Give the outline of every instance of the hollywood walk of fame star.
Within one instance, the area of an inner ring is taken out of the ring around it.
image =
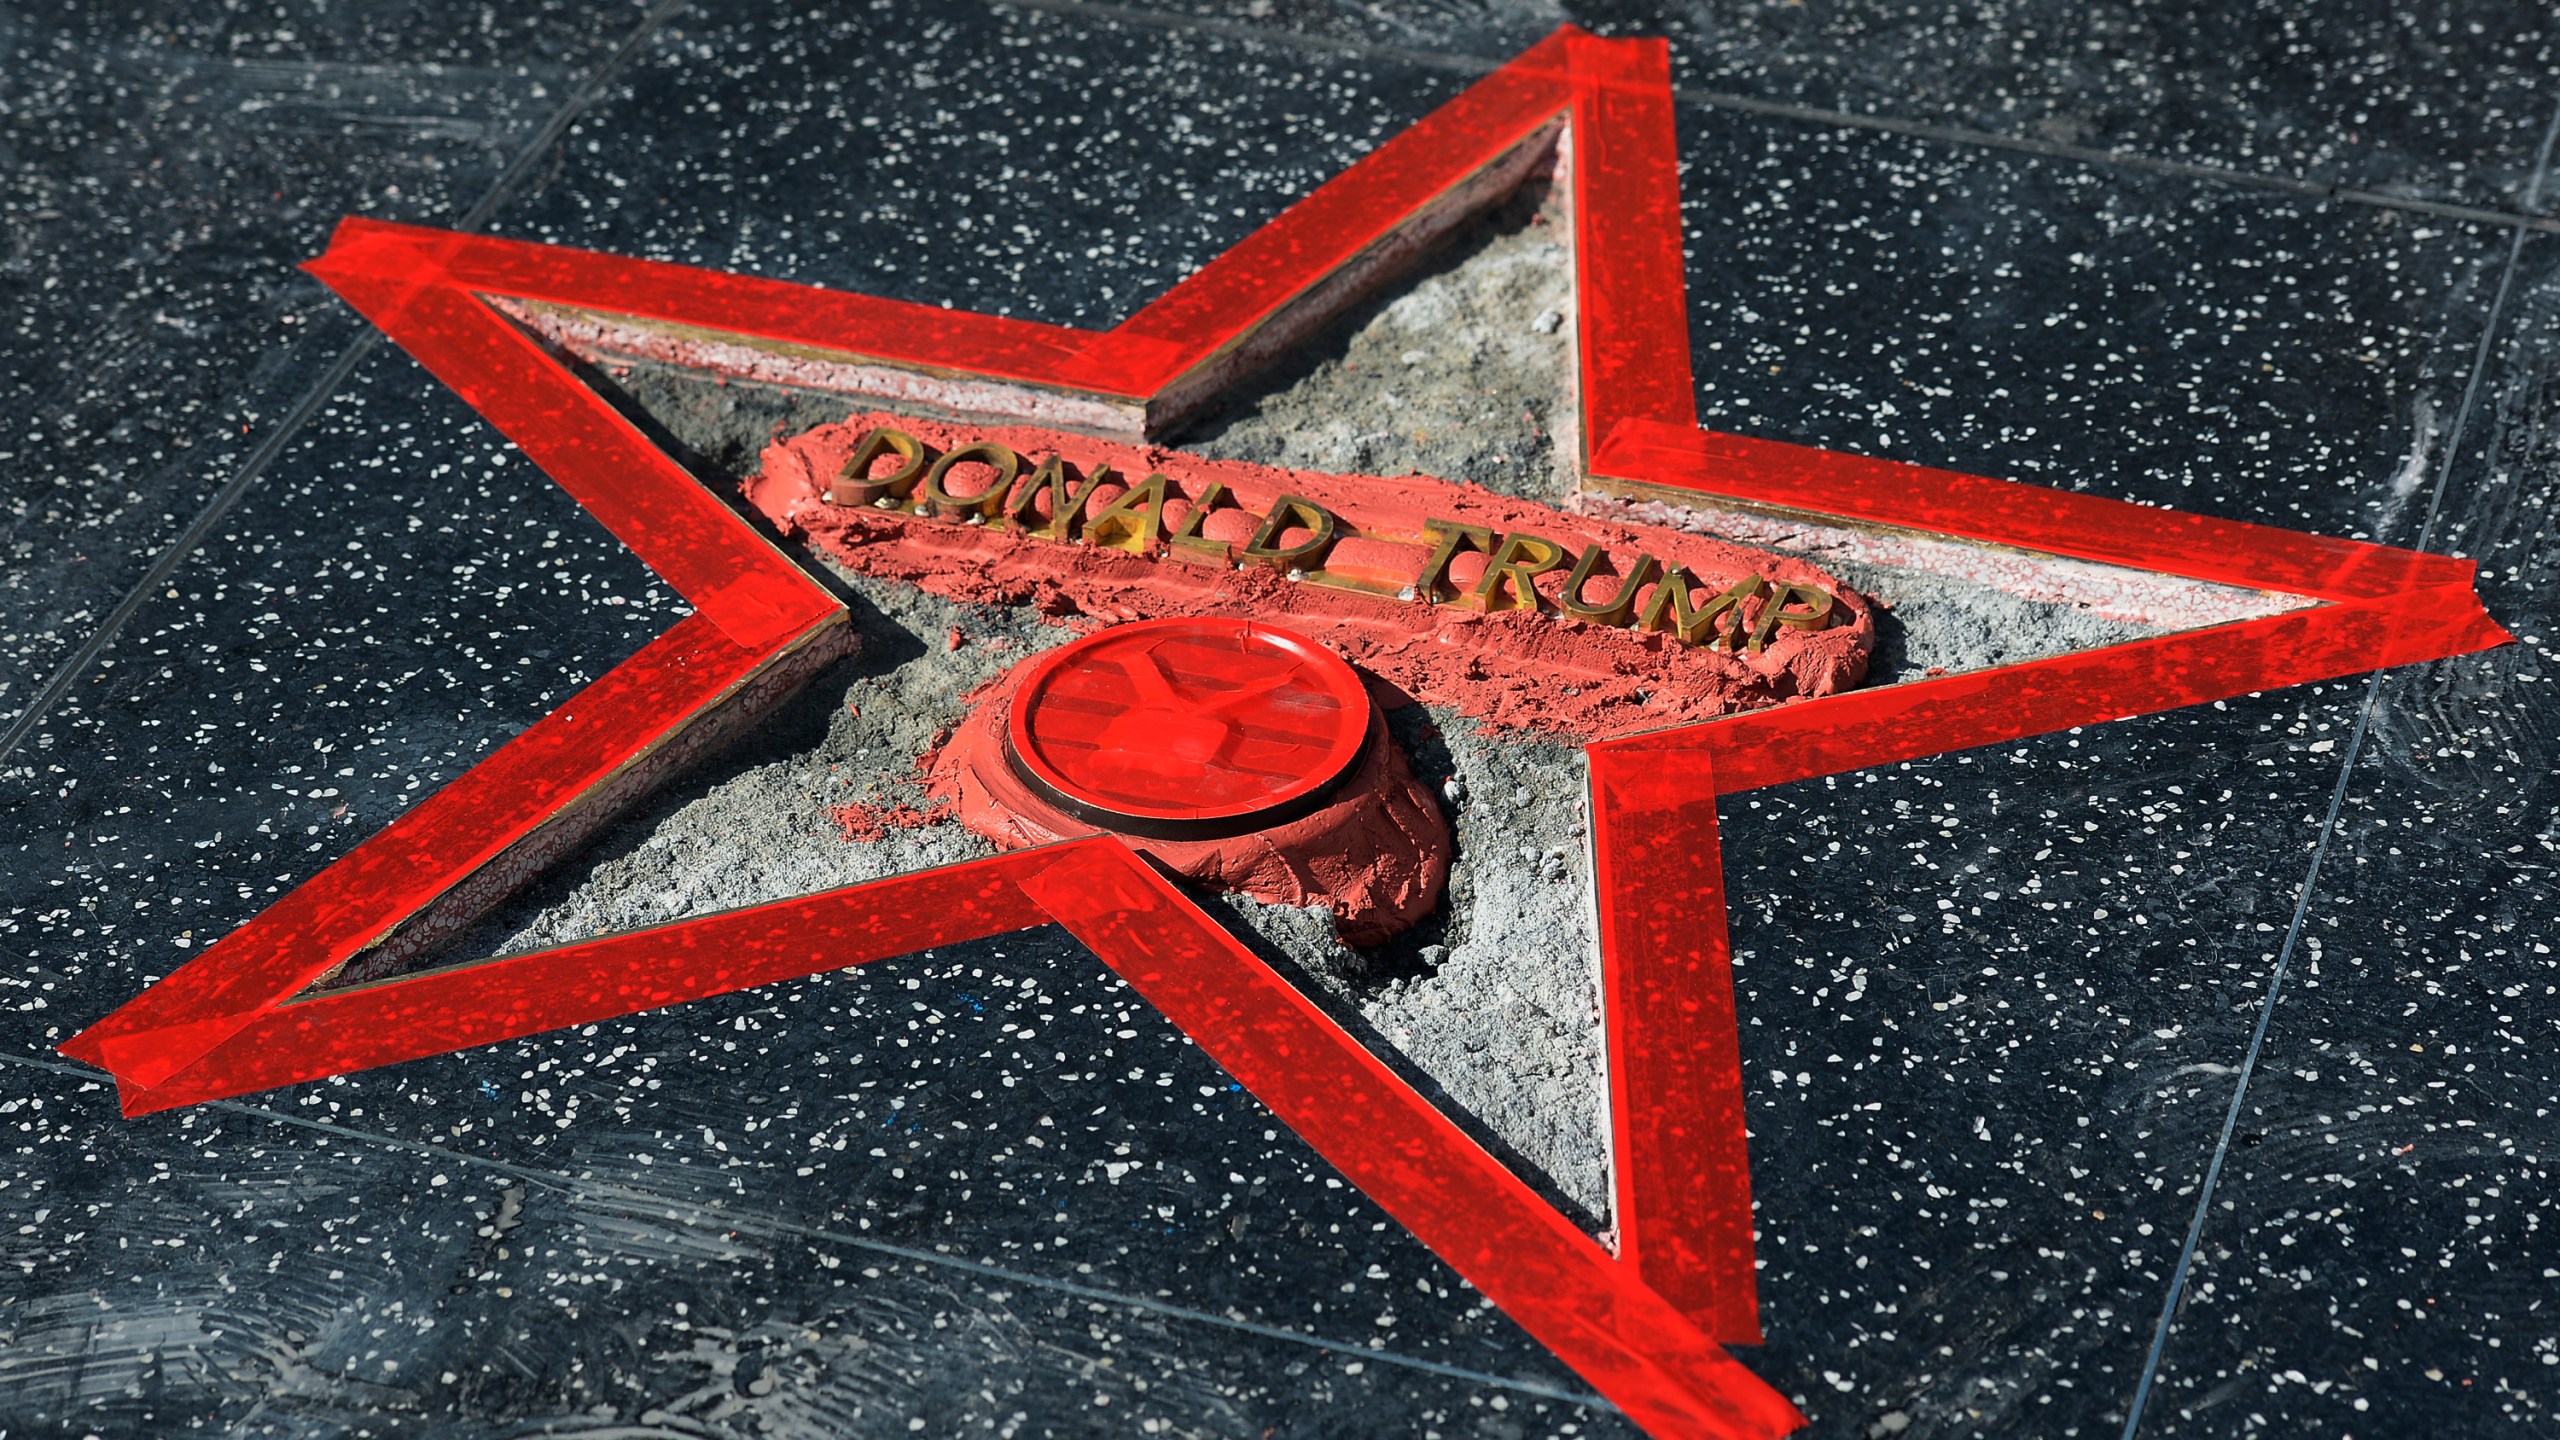
[[[1690,369],[1667,56],[1659,42],[1603,41],[1568,28],[1468,89],[1110,331],[1082,331],[552,247],[350,219],[312,270],[492,422],[692,604],[696,613],[248,924],[62,1048],[115,1074],[127,1113],[140,1114],[547,1031],[1033,926],[1057,923],[1078,938],[1366,1194],[1651,1434],[1766,1437],[1800,1424],[1792,1407],[1722,1348],[1758,1340],[1739,1064],[1714,811],[1718,795],[2502,644],[2460,561],[1700,430]],[[1600,493],[1754,507],[2294,596],[2283,611],[2088,652],[1802,701],[1587,746],[1614,1179],[1614,1254],[1559,1215],[1124,844],[1100,836],[500,959],[413,970],[401,967],[585,838],[652,784],[845,650],[850,627],[838,601],[651,443],[516,321],[531,312],[585,316],[669,338],[733,371],[1142,437],[1159,433],[1551,160],[1570,199],[1576,271],[1584,486]]]

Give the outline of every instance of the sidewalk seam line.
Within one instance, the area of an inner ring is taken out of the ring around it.
[[[2515,210],[2396,195],[2309,177],[2253,171],[2126,150],[2068,144],[1917,119],[1852,112],[1690,86],[1674,87],[1674,99],[1692,106],[1766,116],[1813,125],[1896,135],[1962,147],[2006,151],[2103,168],[2120,168],[2372,208],[2427,214],[2459,222],[2560,233],[2560,218],[2532,213],[2534,198]],[[1163,30],[1186,30],[1286,48],[1396,61],[1471,75],[1490,74],[1500,62],[1473,56],[1379,42],[1308,34],[1096,0],[982,0],[985,4],[1111,21]]]
[[[31,695],[25,708],[0,734],[0,764],[4,764],[90,669],[140,609],[208,538],[302,429],[314,418],[380,342],[380,332],[369,327],[346,346],[189,521],[84,640]],[[507,200],[540,159],[648,40],[652,38],[687,0],[661,0],[603,62],[568,96],[453,228],[475,231]]]
[[[2247,1048],[2239,1068],[2230,1105],[2199,1190],[2197,1204],[2181,1248],[2126,1418],[2122,1440],[2134,1440],[2157,1377],[2231,1144],[2330,847],[2378,704],[2385,672],[2369,675],[2316,843]],[[2457,460],[2493,357],[2520,263],[2527,227],[2515,228],[2459,406],[2448,432],[2427,512],[2412,546],[2422,550],[2432,538]],[[2560,140],[2560,110],[2556,108],[2542,141],[2524,199],[2526,206],[2538,203],[2555,142]]]
[[[1613,1413],[1618,1408],[1600,1395],[1438,1362],[1089,1285],[1011,1270],[1000,1266],[767,1215],[742,1212],[707,1200],[663,1194],[312,1118],[236,1101],[213,1101],[206,1107],[388,1149],[420,1154],[545,1184],[574,1199],[584,1196],[661,1209],[680,1224],[683,1211],[716,1218],[731,1230],[752,1229],[861,1249],[892,1259],[933,1266],[1176,1320],[1250,1334],[1277,1341]],[[85,1067],[14,1055],[0,1055],[0,1063],[82,1079],[108,1089],[111,1079]]]

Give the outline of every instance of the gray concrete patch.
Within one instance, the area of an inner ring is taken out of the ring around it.
[[[1393,717],[1392,727],[1422,779],[1441,795],[1454,826],[1455,850],[1444,908],[1431,921],[1384,947],[1356,952],[1334,940],[1321,914],[1270,906],[1239,896],[1223,897],[1230,911],[1351,1007],[1436,1088],[1594,1219],[1607,1216],[1609,1182],[1596,951],[1592,941],[1585,771],[1577,746],[1483,735],[1464,717],[1413,705]]]
[[[829,889],[992,854],[993,848],[954,821],[884,826],[878,839],[851,841],[833,815],[842,806],[930,808],[915,762],[966,714],[965,694],[1026,656],[1072,638],[1073,633],[1025,608],[968,606],[862,577],[845,577],[863,649],[820,678],[751,737],[619,824],[577,865],[564,868],[510,902],[462,942],[464,954],[509,953]]]
[[[1471,483],[1511,496],[1557,502],[1579,480],[1570,225],[1543,187],[1532,186],[1460,235],[1406,280],[1353,309],[1175,439],[1186,449],[1220,458],[1340,474],[1423,474]]]
[[[2035,601],[1978,581],[1923,571],[1868,564],[1809,546],[1794,551],[1829,571],[1841,581],[1881,602],[1868,684],[1887,684],[1934,674],[1983,669],[2130,641],[2161,633],[2159,628],[2108,618],[2068,604]]]

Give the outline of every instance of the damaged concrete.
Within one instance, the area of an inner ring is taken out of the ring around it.
[[[1457,838],[1445,905],[1414,931],[1369,951],[1341,945],[1326,914],[1222,896],[1216,902],[1398,1052],[1419,1081],[1462,1109],[1488,1141],[1537,1172],[1532,1181],[1606,1225],[1608,1165],[1583,761],[1574,745],[1486,734],[1454,712],[1413,705],[1389,717],[1392,730],[1451,819]],[[987,844],[931,806],[914,765],[966,713],[966,693],[1024,656],[1075,633],[1032,609],[947,600],[829,567],[852,595],[864,652],[824,677],[762,736],[624,823],[587,863],[520,898],[472,938],[477,953],[530,948],[990,854]],[[1426,473],[1561,505],[1570,501],[1574,370],[1569,238],[1533,192],[1458,240],[1405,285],[1355,310],[1173,442],[1206,456],[1336,472]],[[1884,604],[1870,685],[1987,666],[2158,634],[2143,618],[1959,575],[1874,562],[1827,532],[1736,537],[1809,557]],[[651,363],[596,356],[597,376],[719,493],[732,495],[768,441],[868,408],[867,403],[750,383],[720,383]],[[1648,519],[1717,534],[1714,516],[1662,514]]]

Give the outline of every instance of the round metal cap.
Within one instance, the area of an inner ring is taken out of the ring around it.
[[[1238,618],[1176,618],[1123,624],[1082,638],[1044,656],[1014,693],[1007,725],[1007,761],[1017,777],[1052,805],[1105,829],[1153,839],[1213,838],[1267,828],[1314,811],[1361,760],[1373,730],[1371,702],[1356,672],[1332,651],[1295,632]]]

